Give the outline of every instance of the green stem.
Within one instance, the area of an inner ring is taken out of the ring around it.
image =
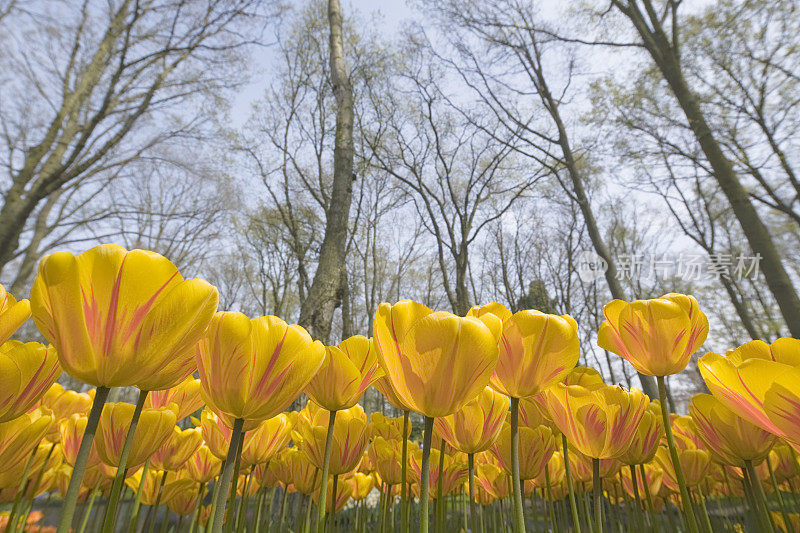
[[[204,529],[208,530],[213,523],[216,515],[217,509],[216,509],[219,493],[220,484],[221,478],[221,472],[224,471],[226,464],[224,459],[222,459],[220,467],[220,473],[214,481],[214,487],[211,496],[211,506],[210,513],[208,518],[206,527]]]
[[[592,532],[594,532],[594,525],[592,520],[592,516],[589,503],[589,495],[587,487],[583,483],[582,487],[583,491],[582,497],[583,505],[583,513],[585,518],[587,529]]]
[[[106,387],[97,387],[93,403],[75,462],[65,498],[59,523],[57,533],[69,533],[74,515],[76,506],[93,441],[102,410],[110,389]]]
[[[324,532],[326,503],[327,495],[327,487],[329,472],[329,467],[332,449],[333,432],[335,423],[336,411],[330,411],[322,469],[322,474],[317,512],[315,522],[315,532],[320,533]]]
[[[144,484],[148,471],[150,462],[149,457],[145,462],[143,467],[139,484],[136,491],[134,504],[129,521],[129,526],[126,533],[135,533],[141,505],[141,498]]]
[[[210,533],[221,533],[224,516],[225,502],[232,477],[237,458],[240,454],[239,445],[241,438],[244,419],[238,418],[235,421],[224,468],[220,480],[220,485],[216,500],[215,511],[213,519],[213,523],[210,529]]]
[[[132,419],[128,429],[114,480],[105,513],[102,529],[102,533],[111,533],[114,529],[116,521],[116,514],[118,503],[127,473],[127,463],[130,453],[139,419],[147,396],[149,391],[145,390],[140,390],[138,396]]]
[[[546,492],[551,525],[553,532],[558,531],[555,512],[555,505],[553,500],[550,477],[549,474],[549,465],[545,463],[545,470]]]
[[[511,397],[511,453],[512,475],[512,482],[514,509],[514,531],[517,533],[525,533],[525,522],[523,506],[519,467],[519,447],[518,422],[519,398]]]
[[[269,504],[268,508],[265,533],[270,533],[271,526],[274,514],[273,511],[274,507],[274,503],[276,499],[277,485],[272,487],[269,498]]]
[[[87,507],[84,512],[85,513],[80,526],[78,533],[84,533],[86,529],[91,512],[96,498],[99,491],[99,485],[94,487],[91,493]]]
[[[306,507],[305,516],[302,531],[305,533],[310,530],[311,518],[311,510],[312,506],[310,498],[308,499]]]
[[[442,531],[444,518],[446,507],[446,503],[443,497],[443,475],[445,451],[446,444],[443,438],[440,442],[439,452],[439,460],[437,480],[437,487],[435,511],[437,523],[437,531]]]
[[[32,509],[38,488],[40,487],[43,476],[48,466],[49,461],[55,448],[57,443],[52,443],[46,455],[43,463],[32,486],[25,488],[24,494],[30,493],[32,496],[29,503],[25,507],[21,517],[21,522],[23,530]]]
[[[471,523],[473,532],[477,533],[478,529],[477,524],[477,516],[475,498],[475,489],[474,466],[474,453],[468,453],[468,480],[469,492],[470,514]]]
[[[149,523],[148,532],[153,533],[155,529],[155,525],[157,521],[158,511],[160,505],[166,478],[167,474],[166,470],[162,472],[162,474],[159,483],[158,491],[154,505],[151,508],[152,514],[148,513]]]
[[[424,419],[424,426],[423,449],[420,485],[420,533],[427,533],[429,525],[428,505],[429,495],[429,477],[430,455],[434,418],[425,416]]]
[[[534,533],[538,533],[539,529],[539,518],[538,513],[536,507],[536,490],[534,489],[531,493],[530,497],[531,513],[532,520]],[[524,492],[523,495],[524,498]]]
[[[17,513],[24,494],[27,493],[28,485],[28,476],[38,450],[38,443],[33,449],[27,461],[22,475],[17,486],[17,491],[15,495],[5,530],[5,533],[11,533],[15,531],[18,520]]]
[[[698,533],[698,526],[697,521],[692,509],[691,501],[685,481],[675,445],[669,417],[669,410],[667,404],[667,394],[665,382],[663,376],[657,376],[657,380],[662,414],[662,418],[670,454],[677,481],[679,485],[684,514],[686,518],[688,528],[691,533]]]
[[[234,510],[237,500],[238,479],[239,477],[241,461],[241,454],[243,447],[245,433],[243,430],[239,436],[239,440],[237,446],[238,451],[236,455],[232,480],[229,489],[229,493],[228,497],[229,503],[225,513],[225,530],[229,533],[233,530],[235,519]],[[239,499],[239,505],[241,505],[241,499]]]
[[[384,533],[385,523],[384,519],[385,507],[385,503],[387,498],[386,493],[386,483],[382,482],[379,488],[379,497],[378,508],[379,512],[378,523],[378,530],[380,533]]]
[[[703,517],[707,533],[713,533],[713,529],[705,502],[705,498],[703,494],[700,486],[698,485],[696,489],[697,494],[697,498],[699,502],[700,510]]]
[[[165,504],[164,507],[164,514],[163,519],[161,523],[160,533],[167,533],[167,531],[169,523],[170,514],[169,509]]]
[[[251,472],[247,474],[244,490],[241,498],[240,503],[239,511],[236,523],[236,533],[242,533],[243,524],[245,520],[248,503],[249,489],[252,477],[252,469]]]
[[[334,526],[335,530],[335,525],[336,515],[335,517],[336,509],[336,494],[339,475],[333,475],[332,495],[331,508],[330,515],[331,513],[331,522]]]
[[[592,458],[593,474],[593,494],[595,529],[595,533],[603,533],[602,505],[602,479],[600,475],[600,466],[598,458]]]
[[[402,456],[401,477],[401,533],[407,533],[408,529],[408,496],[407,492],[408,488],[407,483],[407,447],[408,439],[407,439],[409,423],[409,418],[410,412],[407,410],[403,412]]]
[[[762,515],[762,519],[768,532],[774,532],[774,526],[771,517],[769,513],[763,488],[761,483],[750,460],[744,460],[745,466],[750,482],[759,511]]]
[[[650,490],[646,475],[644,464],[639,464],[640,472],[643,482],[643,487],[645,492],[648,509],[649,512],[653,518],[653,522],[656,523],[654,507]]]
[[[199,513],[202,505],[202,501],[204,494],[204,487],[203,483],[198,482],[199,487],[198,490],[198,498],[193,512],[190,526],[189,533],[194,533],[198,525],[199,519]],[[256,524],[258,527],[258,522]]]
[[[259,533],[262,514],[263,508],[263,502],[266,490],[262,487],[260,487],[257,494],[258,494],[256,505],[256,511],[254,529],[254,533]]]
[[[629,465],[630,472],[634,497],[635,516],[638,524],[643,530],[645,527],[645,523],[642,511],[641,500],[639,493],[637,477],[635,465]],[[646,483],[645,478],[642,483]]]
[[[284,524],[285,512],[286,502],[288,491],[284,486],[281,504],[279,520],[278,525],[278,532],[282,533]]]
[[[750,507],[751,511],[750,518],[753,518],[761,531],[766,531],[767,527],[763,520],[763,516],[760,511],[760,507],[754,496],[749,477],[749,474],[747,470],[743,468],[742,471],[743,476],[742,481],[743,491]],[[743,510],[743,521],[746,522],[748,517],[747,513]]]
[[[774,473],[769,454],[767,454],[766,461],[770,476],[772,486],[777,498],[780,508],[785,527],[788,533],[793,533],[793,527],[789,520],[788,514],[781,491],[779,489]]]
[[[570,464],[568,450],[568,443],[565,435],[562,433],[562,440],[563,456],[565,467],[565,474],[567,482],[570,508],[572,516],[573,526],[575,533],[581,533],[581,529],[573,483],[570,471]]]

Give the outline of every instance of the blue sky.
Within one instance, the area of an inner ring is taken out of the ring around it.
[[[342,8],[346,17],[358,12],[360,18],[374,20],[382,26],[383,33],[390,35],[396,32],[407,21],[411,20],[417,14],[417,10],[409,5],[408,0],[342,0]],[[242,88],[238,95],[235,99],[231,110],[232,120],[235,125],[241,125],[249,117],[252,104],[261,96],[271,59],[269,47],[254,52],[253,58],[257,65],[256,71],[250,84]],[[292,4],[298,6],[307,0],[292,0]]]

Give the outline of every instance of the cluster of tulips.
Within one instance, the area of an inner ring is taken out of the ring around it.
[[[437,531],[568,530],[598,532],[624,524],[638,531],[798,531],[800,418],[800,341],[784,337],[770,344],[753,340],[723,355],[707,353],[698,364],[710,393],[693,396],[687,416],[668,411],[664,377],[682,372],[706,338],[709,324],[692,296],[670,293],[658,299],[609,302],[597,339],[600,346],[628,360],[640,373],[657,378],[660,398],[653,400],[638,390],[606,385],[597,370],[578,366],[580,344],[574,319],[528,310],[513,313],[497,302],[472,308],[465,318],[408,300],[378,306],[371,337],[353,336],[332,347],[315,340],[302,328],[270,315],[251,319],[238,312],[218,312],[217,289],[200,279],[184,279],[170,260],[151,252],[104,244],[80,254],[58,252],[43,259],[29,299],[17,301],[3,290],[0,294],[0,499],[5,508],[0,524],[6,532],[30,531],[32,519],[57,514],[59,533],[71,531],[168,531],[301,531],[427,530],[432,521]],[[372,385],[403,415],[392,419],[375,412],[369,418],[358,402]],[[48,344],[8,340],[30,316]],[[138,389],[136,404],[106,401],[116,386]],[[55,381],[63,372],[92,387],[88,392],[66,390]],[[410,440],[413,420],[422,421],[422,444]],[[287,411],[303,394],[309,398],[302,411]]]

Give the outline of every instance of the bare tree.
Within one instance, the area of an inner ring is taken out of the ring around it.
[[[109,180],[122,168],[172,139],[202,134],[202,113],[191,113],[192,106],[202,111],[201,98],[231,86],[238,77],[233,74],[240,48],[248,42],[242,25],[259,5],[254,1],[238,2],[212,1],[201,4],[185,0],[85,2],[43,3],[10,13],[4,22],[15,52],[0,59],[4,91],[0,106],[0,147],[3,153],[2,198],[0,206],[0,268],[7,264],[31,243],[20,243],[26,229],[41,222],[53,205],[39,209],[51,196],[88,179]]]
[[[477,127],[455,110],[443,90],[444,73],[433,64],[425,48],[412,39],[406,55],[406,68],[393,83],[396,97],[375,104],[380,110],[382,123],[390,125],[383,137],[383,145],[374,145],[375,165],[398,180],[409,193],[418,216],[424,223],[426,230],[434,237],[439,268],[447,298],[454,312],[464,315],[470,306],[468,271],[469,265],[469,248],[489,225],[500,219],[516,201],[527,194],[544,173],[542,169],[524,167],[513,155],[509,139],[500,142],[485,133],[485,127]]]
[[[712,130],[696,91],[688,84],[685,71],[686,56],[682,54],[681,31],[684,22],[679,15],[680,0],[668,0],[658,3],[648,0],[610,0],[609,7],[624,15],[639,37],[641,46],[647,51],[667,83],[686,118],[687,122],[709,165],[722,193],[726,196],[752,250],[763,258],[763,271],[766,282],[772,292],[792,335],[800,336],[800,299],[784,266],[782,258],[766,224],[755,208],[730,159],[724,152],[717,133]]]

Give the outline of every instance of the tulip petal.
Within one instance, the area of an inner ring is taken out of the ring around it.
[[[778,376],[766,392],[764,399],[764,410],[769,419],[779,431],[782,436],[796,445],[800,445],[800,393],[800,368],[796,368]]]
[[[713,395],[737,415],[770,432],[781,436],[781,431],[770,420],[764,410],[764,399],[766,391],[779,376],[791,371],[792,367],[784,364],[763,359],[748,359],[736,367],[729,359],[714,353],[708,353],[701,358],[698,363],[701,374]]]

